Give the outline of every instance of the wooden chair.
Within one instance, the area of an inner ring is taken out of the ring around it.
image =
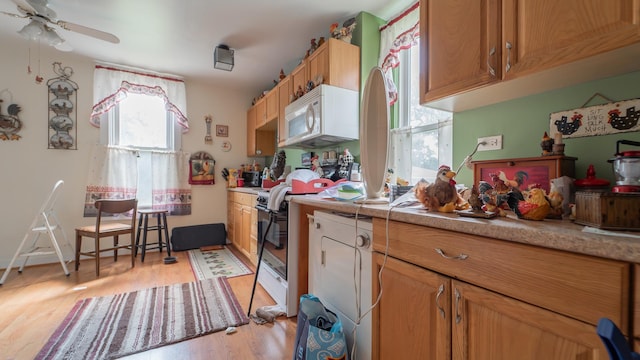
[[[135,265],[135,236],[134,232],[136,228],[137,199],[114,200],[110,199],[95,200],[95,205],[98,211],[95,224],[78,228],[76,228],[75,270],[78,271],[80,261],[80,255],[90,256],[95,258],[96,270],[96,276],[99,277],[100,261],[100,253],[103,252],[113,250],[114,257],[114,261],[117,261],[118,249],[126,248],[131,250],[131,263],[133,268]],[[104,213],[109,214],[131,214],[131,221],[126,223],[103,221]],[[95,243],[94,251],[82,252],[82,241],[83,237],[89,237],[94,239]],[[113,247],[100,249],[100,239],[105,237],[113,237]],[[119,244],[119,235],[130,234],[130,244],[124,245]]]

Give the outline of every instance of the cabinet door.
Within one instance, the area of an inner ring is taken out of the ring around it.
[[[300,88],[304,90],[306,87],[308,77],[307,76],[307,71],[306,64],[304,61],[299,65],[291,72],[292,86],[292,92],[295,93]]]
[[[266,123],[270,122],[274,120],[277,120],[279,112],[278,109],[278,92],[277,88],[273,88],[265,97],[265,119]]]
[[[308,80],[316,82],[321,76],[324,83],[330,84],[329,59],[329,43],[327,42],[317,49],[313,54],[309,56],[307,62]]]
[[[256,152],[256,109],[253,105],[247,112],[247,156],[255,156]]]
[[[247,206],[242,206],[242,232],[241,245],[241,249],[247,258],[251,258],[250,253],[251,226],[251,208]]]
[[[420,0],[420,30],[421,40],[420,44],[421,70],[421,91],[423,103],[491,83],[500,79],[500,58],[499,54],[500,38],[500,24],[498,0],[479,1],[475,0],[443,1],[435,0]]]
[[[240,250],[242,246],[242,239],[244,235],[243,233],[242,206],[240,203],[234,202],[233,206],[234,236],[233,245]]]
[[[589,57],[640,41],[640,2],[633,0],[579,0],[543,1],[506,0],[503,4],[503,40],[502,44],[503,78],[509,79]],[[507,49],[507,42],[511,48]]]
[[[290,104],[290,99],[293,93],[292,86],[291,77],[287,75],[279,84],[277,88],[278,92],[279,112],[277,130],[277,142],[279,147],[284,146],[287,136],[286,128],[285,111],[286,106]]]
[[[265,97],[263,97],[255,104],[256,118],[256,129],[258,129],[264,125],[266,124],[266,101]]]
[[[372,299],[376,299],[381,290],[382,296],[378,306],[374,308],[372,322],[372,351],[374,359],[399,359],[442,360],[451,358],[451,309],[449,300],[450,286],[449,278],[388,256],[382,273],[382,290],[378,280],[378,273],[385,262],[384,255],[374,252],[373,295]]]
[[[235,230],[234,223],[234,203],[233,198],[234,192],[229,192],[228,190],[227,195],[228,193],[227,208],[227,238],[232,244],[234,241]]]
[[[453,279],[451,295],[453,330],[452,339],[454,360],[470,359],[479,360],[512,359],[526,360],[607,359],[607,353],[593,326],[474,286]]]
[[[251,208],[251,212],[250,227],[251,227],[250,234],[250,242],[249,247],[250,259],[253,264],[257,266],[257,230],[258,214],[258,210],[254,208]]]

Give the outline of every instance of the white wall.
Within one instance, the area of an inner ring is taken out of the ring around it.
[[[92,223],[94,219],[83,217],[83,207],[89,162],[92,145],[98,141],[99,130],[88,123],[93,97],[93,60],[70,53],[61,52],[45,45],[40,48],[40,73],[45,78],[43,84],[37,85],[34,79],[38,69],[38,45],[34,44],[31,50],[31,68],[35,72],[28,76],[29,49],[28,42],[3,39],[0,55],[0,90],[7,89],[13,94],[13,102],[23,108],[19,115],[24,127],[19,133],[22,137],[19,141],[0,141],[0,260],[0,268],[5,268],[19,245],[36,213],[57,180],[64,180],[65,184],[59,200],[57,213],[72,247],[67,247],[65,252],[70,260],[73,253],[75,227]],[[210,223],[226,222],[226,187],[219,171],[225,167],[236,167],[246,162],[246,112],[254,95],[220,88],[199,82],[195,79],[185,79],[187,95],[187,108],[191,131],[183,135],[183,150],[188,152],[207,151],[216,159],[216,185],[192,185],[192,214],[188,216],[171,216],[167,219],[170,227]],[[56,61],[72,68],[74,73],[71,79],[79,85],[77,100],[77,150],[64,150],[48,149],[48,93],[45,81],[58,76],[53,72],[52,63]],[[220,145],[223,138],[214,137],[214,144],[204,144],[206,130],[204,117],[208,114],[213,115],[213,130],[216,124],[229,125],[229,140],[233,146],[231,152],[222,152]],[[55,257],[41,257],[30,260],[29,264],[57,261]],[[0,104],[4,115],[9,104],[5,102]]]

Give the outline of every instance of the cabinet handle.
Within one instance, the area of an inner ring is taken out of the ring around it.
[[[508,41],[506,42],[507,56],[506,66],[505,69],[508,73],[511,67],[511,54],[512,44]]]
[[[439,303],[440,298],[441,296],[444,292],[444,284],[441,284],[438,289],[438,292],[436,296],[436,305],[443,319],[446,319],[446,315],[444,310]]]
[[[435,248],[434,250],[440,255],[445,258],[447,259],[456,260],[465,260],[469,257],[467,256],[469,255],[462,253],[456,256],[447,256],[443,250],[439,248]]]
[[[321,265],[324,266],[326,265],[326,252],[327,251],[323,250],[321,252]]]
[[[495,55],[496,49],[495,47],[492,47],[489,53],[489,55],[487,59],[487,65],[489,69],[491,76],[495,77],[496,75],[495,69],[491,65],[491,60],[494,55]]]
[[[458,324],[461,322],[462,318],[460,314],[459,307],[461,296],[459,291],[456,287],[455,291],[455,295],[456,317],[456,324]]]

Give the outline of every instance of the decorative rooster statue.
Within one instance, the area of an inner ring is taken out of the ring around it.
[[[551,212],[551,207],[543,188],[533,188],[524,194],[518,191],[511,191],[507,200],[508,205],[514,212],[518,218],[530,220],[543,220]]]
[[[18,113],[22,110],[17,104],[12,104],[8,106],[7,111],[8,115],[0,114],[0,139],[5,140],[19,140],[21,136],[17,134],[22,128],[22,123],[18,117]],[[0,104],[2,101],[0,99]]]
[[[449,166],[441,165],[438,170],[435,182],[429,185],[425,182],[421,182],[416,185],[416,197],[428,210],[448,213],[463,209],[468,208],[469,204],[465,202],[458,194],[456,190],[454,176],[457,174],[451,170]]]

